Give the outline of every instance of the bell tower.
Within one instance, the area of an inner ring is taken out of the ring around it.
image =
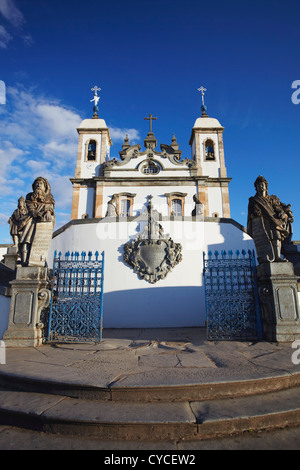
[[[193,127],[189,144],[191,145],[192,159],[196,162],[197,170],[197,175],[202,182],[206,181],[206,191],[203,190],[203,198],[206,202],[206,216],[216,216],[230,218],[230,212],[228,186],[230,179],[227,178],[227,171],[225,165],[225,161],[223,139],[223,134],[224,128],[216,118],[212,118],[207,115],[207,107],[204,103],[204,93],[206,90],[203,86],[198,89],[202,96],[201,117],[197,118]],[[215,212],[208,200],[208,193],[209,187],[217,187],[221,188],[222,209]],[[199,191],[199,197],[201,196]]]
[[[100,98],[97,93],[101,89],[95,86],[92,90],[94,94],[93,100],[95,104],[93,108],[94,114],[92,118],[83,120],[77,130],[79,135],[78,142],[77,163],[75,173],[75,178],[71,179],[73,186],[73,194],[71,219],[91,218],[96,217],[95,210],[99,201],[96,201],[97,197],[97,183],[94,178],[103,176],[103,168],[105,161],[110,158],[110,148],[112,144],[109,129],[104,120],[99,118],[98,113],[98,102]]]

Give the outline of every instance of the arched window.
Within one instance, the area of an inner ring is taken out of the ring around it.
[[[205,142],[205,159],[208,160],[215,160],[214,143],[211,139],[207,139]]]
[[[147,165],[142,168],[142,172],[145,174],[155,174],[159,173],[160,169],[159,166],[154,163],[155,162],[150,161]]]
[[[182,216],[182,200],[180,199],[172,199],[171,202],[171,215],[176,216]]]
[[[96,141],[94,140],[90,140],[88,147],[87,158],[88,161],[95,161],[96,159]]]

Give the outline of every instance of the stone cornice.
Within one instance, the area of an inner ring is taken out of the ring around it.
[[[134,183],[157,183],[168,182],[172,184],[180,182],[193,182],[191,183],[199,182],[204,184],[211,183],[217,183],[222,185],[220,186],[228,186],[228,185],[232,178],[225,177],[221,177],[197,176],[175,176],[170,177],[157,175],[158,176],[151,176],[143,177],[145,176],[131,177],[117,177],[97,176],[90,178],[69,178],[72,184],[88,185],[92,185],[96,182],[123,183],[130,183],[131,186],[133,182]]]
[[[195,134],[216,134],[223,133],[224,129],[224,127],[212,128],[207,127],[207,128],[202,127],[200,128],[193,128],[192,131],[191,136],[189,141],[189,145],[192,145],[193,137],[194,139]]]
[[[59,235],[74,225],[80,225],[96,223],[112,223],[114,222],[123,223],[135,221],[139,221],[140,213],[139,215],[130,217],[115,217],[117,218],[110,217],[98,218],[76,219],[71,220],[67,223],[58,229],[53,233],[53,238]],[[200,219],[196,216],[185,216],[181,217],[171,216],[160,216],[159,220],[164,221],[180,221],[185,222],[185,221],[198,223],[202,222],[207,223],[223,223],[230,224],[236,227],[243,232],[247,234],[247,229],[242,225],[233,219],[229,218],[205,217],[204,216],[204,220]]]

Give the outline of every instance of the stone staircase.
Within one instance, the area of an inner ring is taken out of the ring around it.
[[[105,440],[165,441],[170,440],[201,440],[232,435],[249,431],[268,430],[300,425],[300,373],[295,373],[260,379],[214,382],[204,384],[181,386],[100,388],[43,381],[2,374],[0,378],[0,425],[9,425],[49,433],[88,437]]]

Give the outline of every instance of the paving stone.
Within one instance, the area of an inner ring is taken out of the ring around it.
[[[17,412],[22,412],[30,414],[40,415],[46,410],[64,400],[64,397],[53,395],[40,394],[28,392],[8,391],[0,390],[0,408],[3,410],[13,410]]]

